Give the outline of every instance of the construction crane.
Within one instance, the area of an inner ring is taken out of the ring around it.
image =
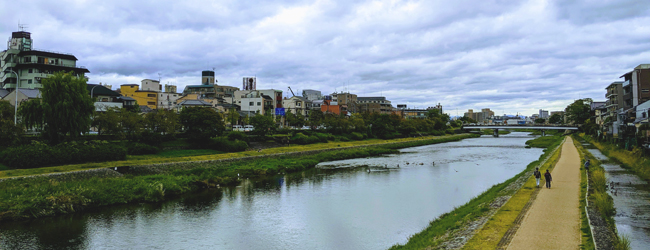
[[[291,92],[294,97],[295,95],[291,88],[289,86],[288,88]]]

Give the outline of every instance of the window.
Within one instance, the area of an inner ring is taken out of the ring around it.
[[[257,106],[261,106],[261,102],[257,102]]]
[[[31,61],[31,57],[29,56],[25,57],[24,58],[24,62],[26,63],[30,63]]]
[[[648,89],[642,89],[643,94],[644,93],[646,93],[650,92],[650,90]]]
[[[33,73],[33,69],[28,69],[28,73]]]
[[[32,84],[32,80],[30,78],[28,81],[28,84]]]
[[[253,106],[254,104],[254,102],[249,102],[249,106]]]
[[[155,102],[148,102],[148,105],[155,105]]]
[[[296,102],[296,106],[299,107],[301,107],[301,102]]]

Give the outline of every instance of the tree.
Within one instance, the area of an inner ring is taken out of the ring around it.
[[[91,116],[94,110],[94,105],[86,87],[86,78],[82,77],[73,76],[73,72],[66,73],[62,72],[57,72],[42,80],[41,97],[41,104],[43,112],[44,131],[43,135],[48,139],[51,144],[57,144],[70,137],[74,138],[79,136],[83,133],[87,133],[91,125]]]
[[[537,124],[544,124],[546,120],[542,118],[538,118],[533,121]]]
[[[250,118],[250,124],[253,125],[254,129],[253,128],[253,133],[257,135],[264,136],[271,133],[275,131],[276,127],[276,125],[271,115],[266,115],[256,114],[256,115]]]
[[[240,115],[235,108],[231,108],[226,114],[226,118],[227,118],[231,125],[231,128],[234,124],[235,126],[236,121],[239,120]]]
[[[314,129],[315,129],[321,125],[324,119],[324,115],[322,111],[320,110],[314,110],[310,112],[309,119],[309,124],[313,130]]]
[[[122,128],[120,123],[121,121],[119,113],[118,114],[119,109],[114,108],[110,108],[103,112],[96,112],[93,120],[91,124],[98,130],[98,135],[111,134],[116,135],[120,134]]]
[[[180,117],[180,121],[186,132],[189,140],[196,142],[204,142],[214,137],[222,134],[225,129],[225,126],[222,115],[211,108],[201,107],[186,107],[181,110]]]
[[[43,117],[44,119],[43,111],[43,107],[41,103],[41,99],[31,99],[22,103],[18,109],[18,113],[21,118],[24,127],[28,129],[33,128],[42,129],[44,124]]]
[[[0,101],[0,148],[15,144],[18,142],[22,133],[22,128],[16,124],[14,124],[14,107],[6,101]]]
[[[128,111],[127,109],[122,109],[119,115],[119,120],[121,124],[122,130],[126,135],[127,140],[136,140],[139,135],[141,134],[143,125],[143,117],[139,114],[135,112]]]
[[[582,124],[586,122],[590,117],[590,105],[587,103],[591,103],[592,101],[589,97],[584,99],[580,99],[575,101],[571,104],[567,106],[565,113],[568,122],[574,124]]]
[[[144,118],[145,125],[150,131],[155,133],[164,135],[169,134],[174,134],[180,126],[179,121],[178,114],[170,110],[159,109],[153,112],[147,113]]]
[[[460,117],[458,120],[462,121],[464,123],[477,123],[477,121],[469,117],[463,116],[464,117]]]
[[[562,124],[564,119],[562,115],[558,113],[555,113],[549,117],[549,123],[554,124]]]

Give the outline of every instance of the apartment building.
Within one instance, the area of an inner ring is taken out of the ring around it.
[[[294,97],[284,99],[282,102],[284,107],[286,111],[289,111],[294,114],[300,114],[306,117],[308,116],[309,112],[312,108],[312,101],[311,101],[304,97],[296,96],[292,96]]]
[[[622,84],[623,92],[623,98],[625,105],[625,110],[630,109],[640,104],[650,100],[650,64],[640,64],[631,71],[621,76],[625,80]]]
[[[83,67],[76,65],[77,59],[74,55],[33,49],[33,41],[29,32],[21,31],[13,33],[7,44],[7,49],[0,53],[0,78],[1,88],[13,90],[17,88],[32,89],[38,89],[42,87],[41,80],[56,72],[72,72],[77,76],[82,77],[90,71]]]
[[[357,103],[358,103],[358,99],[356,94],[352,94],[348,92],[342,92],[338,93],[334,93],[331,95],[332,99],[332,101],[337,103],[337,105],[339,105],[341,111],[351,112],[354,113],[358,112]]]
[[[383,114],[389,114],[393,112],[393,108],[391,102],[384,97],[357,97],[357,108],[358,112],[375,112]]]
[[[319,100],[323,100],[323,97],[321,91],[309,89],[307,89],[302,91],[302,97],[306,98],[308,100],[312,101]]]
[[[473,109],[469,109],[467,110],[469,111],[464,113],[464,117],[467,117],[477,121],[477,122],[482,123],[488,119],[489,118],[494,116],[494,112],[492,111],[488,108],[483,108],[485,109],[481,109],[481,112],[473,112]]]

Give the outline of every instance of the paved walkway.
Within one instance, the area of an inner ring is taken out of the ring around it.
[[[580,212],[579,208],[580,180],[580,160],[578,152],[569,136],[563,145],[560,159],[551,173],[553,180],[551,189],[543,188],[536,198],[507,249],[578,249],[581,242],[580,231]],[[539,185],[543,186],[543,176]]]

